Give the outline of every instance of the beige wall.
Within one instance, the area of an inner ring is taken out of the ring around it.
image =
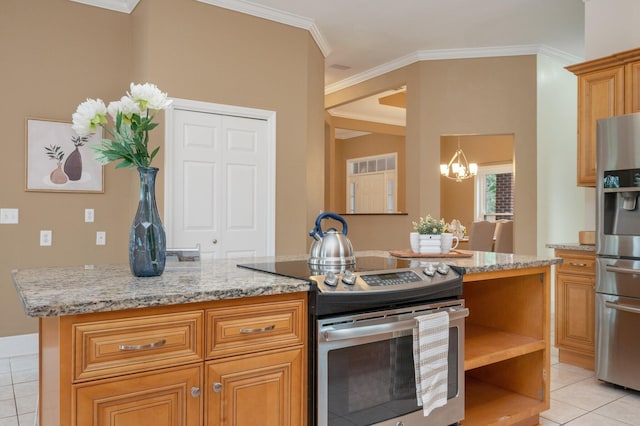
[[[378,249],[407,247],[411,221],[426,214],[439,215],[441,210],[439,165],[440,135],[455,134],[513,134],[515,146],[515,214],[524,226],[516,226],[515,252],[525,254],[536,254],[536,196],[536,161],[536,56],[524,56],[450,60],[422,61],[352,87],[331,94],[325,98],[325,107],[328,108],[407,83],[407,123],[406,132],[407,208],[408,216],[389,217],[385,216],[349,217],[350,239],[356,249]]]
[[[24,192],[24,120],[26,116],[69,121],[77,105],[87,97],[99,97],[109,102],[123,95],[130,81],[152,81],[172,97],[274,110],[277,114],[276,249],[278,254],[304,253],[308,248],[307,233],[323,203],[323,56],[307,31],[188,0],[141,0],[131,16],[64,0],[1,0],[0,5],[0,56],[2,60],[0,91],[3,95],[0,111],[3,133],[3,154],[0,158],[0,208],[20,208],[20,224],[0,226],[0,336],[36,332],[36,321],[25,316],[10,278],[11,268],[126,262],[128,232],[137,202],[137,179],[134,170],[116,170],[110,165],[105,168],[105,194],[79,194]],[[53,247],[42,247],[38,244],[40,229],[53,230]],[[98,230],[107,232],[107,246],[95,246],[95,234]],[[95,224],[84,223],[84,208],[95,208]],[[163,129],[161,125],[151,136],[154,143],[163,143]],[[160,171],[157,192],[162,212],[163,175]],[[162,167],[164,154],[162,149],[154,165]]]
[[[484,166],[513,163],[513,135],[465,135],[460,137],[460,146],[469,162]],[[467,227],[476,219],[474,213],[474,179],[470,179],[459,182],[441,177],[441,216],[446,222],[450,222],[454,219],[460,220],[463,225]],[[447,164],[458,148],[458,138],[454,136],[442,136],[440,146],[440,164]]]

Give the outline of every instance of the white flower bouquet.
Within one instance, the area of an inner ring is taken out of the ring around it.
[[[91,147],[96,154],[95,159],[104,165],[114,161],[120,161],[115,168],[130,167],[150,167],[152,161],[158,152],[158,146],[149,154],[149,132],[159,124],[153,122],[154,115],[150,115],[150,111],[166,109],[173,102],[167,98],[167,94],[160,91],[156,85],[148,83],[142,84],[131,83],[129,92],[118,101],[111,102],[107,108],[101,99],[88,99],[79,105],[76,112],[72,116],[72,128],[80,136],[86,136],[96,131],[99,126],[105,129],[112,139],[103,139],[100,145],[96,145]],[[107,126],[107,114],[111,115],[114,125],[113,129]]]

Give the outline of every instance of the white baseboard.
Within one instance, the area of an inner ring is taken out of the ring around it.
[[[38,333],[31,334],[28,334],[4,337],[0,337],[0,358],[14,357],[22,355],[37,354],[38,352]]]

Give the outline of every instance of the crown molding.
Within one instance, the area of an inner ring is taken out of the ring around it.
[[[268,7],[247,1],[243,0],[197,0],[199,2],[231,10],[288,25],[303,29],[309,31],[324,56],[327,57],[331,52],[331,47],[322,34],[316,25],[314,20],[277,9]]]
[[[130,14],[132,12],[139,2],[139,0],[70,0],[74,2],[88,5],[102,8],[124,13]]]
[[[526,55],[536,55],[540,54],[551,57],[567,65],[582,61],[583,59],[548,46],[542,45],[523,45],[519,46],[511,46],[476,48],[429,50],[417,51],[350,77],[325,86],[325,95],[327,95],[346,88],[420,61],[455,59],[463,59],[487,57],[515,56]]]

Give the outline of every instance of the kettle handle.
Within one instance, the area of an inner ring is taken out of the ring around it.
[[[340,222],[343,226],[342,233],[347,236],[348,229],[346,221],[342,218],[339,214],[331,212],[326,212],[319,215],[316,220],[315,227],[310,233],[309,235],[315,238],[316,234],[321,238],[325,237],[320,224],[322,220],[326,218],[330,218]]]

